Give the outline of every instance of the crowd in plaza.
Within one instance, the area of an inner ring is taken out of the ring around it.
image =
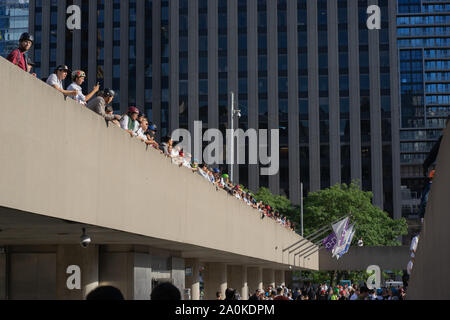
[[[152,147],[171,159],[172,163],[180,167],[185,167],[201,176],[215,186],[217,190],[225,190],[229,194],[242,201],[248,206],[258,211],[262,220],[266,217],[272,219],[281,225],[295,232],[295,224],[277,211],[261,201],[257,201],[253,194],[240,185],[234,185],[230,179],[229,175],[218,168],[210,167],[206,163],[201,163],[196,159],[192,159],[192,155],[184,150],[180,141],[173,141],[171,137],[163,137],[161,141],[157,141],[157,125],[150,123],[148,118],[135,106],[129,107],[127,113],[120,115],[114,114],[114,109],[109,105],[113,102],[115,95],[114,90],[107,88],[101,91],[98,84],[85,96],[81,88],[86,78],[86,73],[82,70],[76,70],[71,73],[69,67],[60,64],[49,77],[45,79],[46,83],[66,96],[68,96],[101,116],[106,120],[113,123],[127,132],[133,137]],[[23,33],[19,41],[19,48],[10,53],[7,59],[26,72],[31,73],[33,64],[24,54],[31,48],[34,41],[33,36],[28,33]],[[63,84],[70,72],[72,83],[65,89]]]
[[[260,289],[256,290],[249,298],[250,301],[275,301],[279,300],[292,301],[312,301],[359,300],[405,300],[406,294],[404,289],[389,288],[369,289],[365,286],[359,286],[355,284],[351,285],[339,285],[334,287],[330,287],[326,284],[321,284],[315,287],[310,283],[306,283],[302,289],[296,288],[292,290],[285,286],[281,286],[276,288],[269,286],[266,290]],[[238,292],[234,289],[228,288],[225,295],[224,299],[219,291],[217,295],[218,300],[240,300],[241,298]]]

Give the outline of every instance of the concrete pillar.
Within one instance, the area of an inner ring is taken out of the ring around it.
[[[263,272],[263,279],[264,287],[266,288],[270,286],[274,288],[275,288],[275,273],[274,269],[264,269]]]
[[[6,300],[6,255],[3,248],[0,248],[0,300]]]
[[[242,300],[248,300],[248,295],[249,291],[248,286],[247,271],[247,267],[245,266],[239,265],[241,266],[229,266],[228,269],[228,274],[227,278],[228,282],[228,287],[231,288],[235,289],[240,295]]]
[[[183,258],[175,257],[171,257],[170,261],[171,265],[171,277],[173,281],[173,285],[177,287],[181,294],[183,300],[184,298],[184,291],[186,287],[185,284],[185,262]]]
[[[286,271],[284,272],[285,276],[286,287],[291,288],[292,290],[293,280],[293,272],[291,271]]]
[[[200,300],[200,263],[198,259],[187,259],[185,263],[186,267],[186,269],[188,269],[193,273],[189,274],[186,274],[185,281],[186,288],[190,288],[191,290],[191,300]]]
[[[223,263],[208,263],[206,266],[204,281],[205,295],[205,300],[216,300],[216,292],[221,292],[223,297],[225,297],[225,292],[227,288],[227,265]]]
[[[248,269],[245,265],[241,267],[242,272],[241,275],[241,286],[240,291],[242,301],[243,300],[248,300],[249,296],[248,281],[248,275],[247,273]]]
[[[64,300],[84,300],[87,294],[99,285],[99,248],[95,245],[91,245],[87,248],[83,248],[79,245],[58,245],[56,257],[56,271],[57,299]],[[67,284],[76,283],[78,270],[81,285],[79,289],[69,289]],[[72,270],[67,268],[71,266],[75,266]]]
[[[263,271],[262,267],[249,267],[247,268],[248,288],[249,294],[252,295],[254,294],[256,290],[265,288],[264,287],[263,282]]]
[[[283,286],[287,285],[286,284],[285,277],[285,271],[283,270],[276,270],[275,273],[275,281],[276,287]]]

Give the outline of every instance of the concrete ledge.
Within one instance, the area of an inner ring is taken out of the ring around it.
[[[332,257],[331,253],[325,250],[321,250],[319,256],[319,270],[335,270],[344,271],[348,270],[361,271],[365,271],[369,265],[376,265],[380,266],[381,270],[405,270],[409,259],[409,247],[404,246],[390,247],[385,247],[351,247],[348,253],[338,260]]]

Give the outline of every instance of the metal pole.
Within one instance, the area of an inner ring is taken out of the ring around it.
[[[230,180],[233,184],[234,182],[234,134],[234,114],[235,110],[234,101],[234,92],[231,91],[230,93],[231,97],[231,128],[231,142],[230,146],[231,150],[230,151],[231,153]]]
[[[301,208],[300,216],[301,220],[300,222],[301,224],[301,234],[302,238],[304,236],[304,232],[303,217],[303,183],[300,184],[301,200],[300,198],[301,202],[300,204]]]

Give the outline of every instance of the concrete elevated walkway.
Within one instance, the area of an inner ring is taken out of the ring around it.
[[[409,260],[409,247],[401,246],[396,247],[351,247],[348,253],[338,260],[332,257],[331,253],[325,250],[321,250],[319,256],[319,270],[360,271],[365,271],[369,265],[378,265],[381,270],[404,270]]]
[[[82,226],[86,227],[92,238],[92,245],[144,245],[154,249],[164,250],[181,259],[194,259],[201,264],[218,263],[286,271],[292,269],[318,269],[318,253],[305,260],[297,258],[282,249],[301,240],[300,236],[268,219],[261,220],[257,211],[246,206],[243,202],[215,189],[211,184],[189,170],[172,165],[169,160],[113,125],[108,126],[101,117],[58,92],[0,57],[0,113],[0,222],[0,246],[78,244]]]

